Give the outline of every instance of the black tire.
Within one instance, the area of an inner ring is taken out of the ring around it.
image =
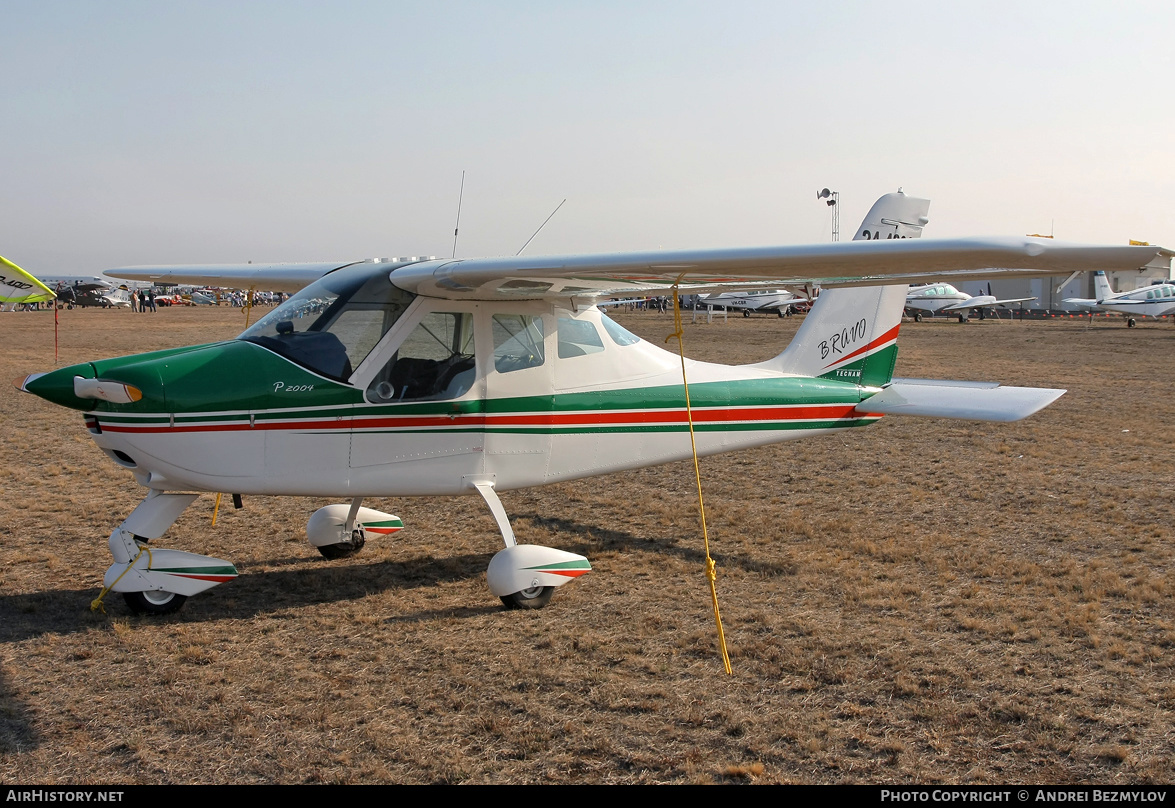
[[[1127,321],[1127,327],[1130,328],[1134,328],[1136,325],[1136,320],[1133,318],[1128,318]]]
[[[535,587],[499,597],[507,609],[529,609],[536,610],[545,607],[551,599],[555,587],[551,586]]]
[[[174,593],[158,590],[145,592],[129,592],[123,593],[123,597],[128,607],[137,614],[154,615],[164,615],[177,612],[187,600],[187,596]]]
[[[364,542],[360,541],[358,542],[348,542],[319,546],[317,548],[321,555],[328,560],[336,560],[349,558],[358,554],[363,546]]]
[[[963,314],[961,313],[957,315],[959,323],[963,323],[967,322],[967,317]]]
[[[922,322],[923,318],[922,314],[920,313],[915,313],[913,316],[914,322],[918,323]]]

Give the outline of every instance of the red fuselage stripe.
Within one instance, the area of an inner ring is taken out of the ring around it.
[[[252,426],[246,423],[201,424],[167,426],[157,425],[103,424],[103,431],[130,433],[226,432],[251,430],[343,430],[383,428],[408,428],[462,426],[504,427],[509,426],[581,426],[627,424],[662,424],[685,423],[686,415],[684,408],[663,410],[619,412],[539,413],[515,415],[401,416],[371,417],[343,417],[326,420],[294,420],[259,422]],[[830,420],[861,417],[854,409],[856,404],[699,409],[694,411],[694,421],[698,423],[765,422],[814,420]]]

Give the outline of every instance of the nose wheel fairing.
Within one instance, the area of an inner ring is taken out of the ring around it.
[[[171,549],[150,547],[149,541],[160,537],[198,495],[192,494],[166,494],[152,491],[110,536],[109,547],[115,562],[108,569],[104,577],[104,590],[123,593],[168,593],[186,598],[237,577],[239,573],[232,563],[222,559]],[[161,594],[147,600],[153,603],[167,596]]]

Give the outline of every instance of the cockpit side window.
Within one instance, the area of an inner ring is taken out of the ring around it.
[[[627,346],[640,342],[640,338],[630,332],[618,323],[607,316],[601,313],[601,321],[610,338],[619,346]]]
[[[501,374],[540,366],[545,362],[543,321],[540,316],[514,314],[497,314],[492,317],[492,329],[494,344],[493,358],[495,370]]]
[[[321,375],[345,381],[410,305],[416,296],[392,286],[387,265],[359,264],[332,272],[299,292],[244,332],[239,338],[263,346]]]
[[[604,345],[595,326],[587,320],[578,320],[560,316],[557,324],[558,338],[558,358],[569,358],[604,351]]]
[[[372,403],[388,403],[404,401],[445,400],[459,397],[469,390],[476,379],[473,319],[472,313],[429,312],[405,339],[396,352],[368,385],[365,398]]]

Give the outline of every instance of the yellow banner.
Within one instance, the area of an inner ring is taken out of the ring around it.
[[[0,255],[0,303],[27,303],[50,300],[56,297],[55,293],[33,276]]]

